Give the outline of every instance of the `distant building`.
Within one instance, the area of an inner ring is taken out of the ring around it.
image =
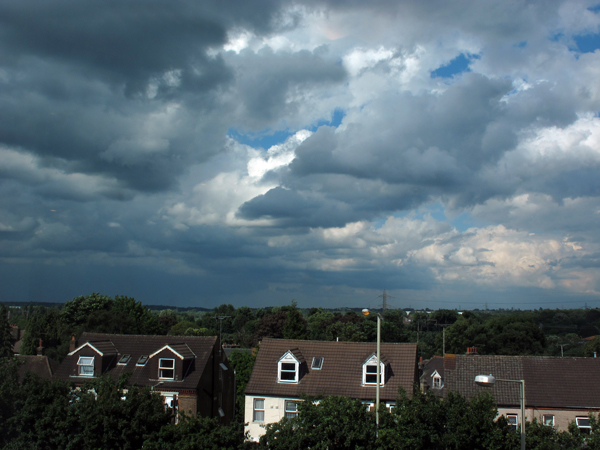
[[[78,342],[72,339],[69,353],[58,369],[56,377],[82,386],[88,379],[107,375],[116,380],[121,374],[130,373],[130,385],[147,386],[160,393],[167,405],[175,409],[208,417],[218,417],[224,423],[229,423],[233,419],[235,403],[235,376],[216,337],[120,335],[92,333],[83,333]]]
[[[261,344],[251,377],[246,388],[245,415],[246,429],[251,439],[256,441],[265,433],[264,425],[277,422],[284,417],[294,417],[297,413],[297,404],[303,395],[320,396],[343,396],[361,400],[370,407],[374,406],[376,394],[376,378],[377,364],[375,343],[264,339]],[[394,405],[400,388],[404,389],[408,396],[412,395],[414,383],[417,379],[417,345],[408,343],[381,343],[381,371],[380,400],[389,407]]]

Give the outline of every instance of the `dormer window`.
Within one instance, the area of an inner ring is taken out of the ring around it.
[[[375,355],[372,355],[363,365],[363,385],[377,385],[377,359]],[[385,383],[385,367],[384,363],[380,361],[380,386],[383,386]]]
[[[94,357],[87,357],[81,356],[78,361],[77,366],[78,364],[78,372],[79,376],[83,376],[92,377],[94,376]]]
[[[278,361],[278,381],[284,383],[297,383],[299,380],[299,369],[300,363],[296,358],[290,350]]]
[[[443,379],[440,374],[436,371],[433,371],[435,372],[431,375],[433,383],[432,382],[432,387],[435,389],[441,389],[443,386]]]
[[[175,359],[159,359],[159,379],[167,379],[174,380]]]

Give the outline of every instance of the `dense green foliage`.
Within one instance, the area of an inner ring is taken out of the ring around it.
[[[368,450],[374,449],[405,450],[516,450],[520,448],[520,435],[514,432],[503,417],[497,418],[497,409],[490,394],[476,397],[469,401],[457,394],[451,393],[443,400],[429,393],[416,393],[413,398],[401,395],[395,408],[390,412],[381,405],[379,434],[376,438],[374,413],[367,410],[361,401],[340,397],[326,397],[316,404],[313,399],[307,398],[298,405],[299,415],[292,419],[283,419],[278,423],[267,425],[265,434],[260,440],[260,449],[337,449],[350,448]],[[551,450],[600,449],[600,426],[596,416],[591,415],[592,435],[582,435],[574,424],[569,431],[559,432],[555,428],[542,425],[535,421],[527,425],[526,447],[531,450]]]
[[[255,357],[250,353],[237,350],[232,353],[228,359],[236,373],[236,419],[242,423],[244,422],[245,406],[245,391],[254,367]]]

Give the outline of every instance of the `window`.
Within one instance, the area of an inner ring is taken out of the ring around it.
[[[543,417],[543,424],[547,426],[554,426],[554,415],[544,414]]]
[[[589,434],[591,433],[591,427],[590,422],[588,417],[578,417],[577,416],[576,421],[577,426],[582,433]]]
[[[443,386],[443,379],[438,375],[433,378],[433,388],[436,389],[441,389]]]
[[[285,417],[289,419],[291,419],[295,417],[297,417],[298,413],[297,403],[294,401],[289,400],[285,400]]]
[[[78,372],[79,376],[83,376],[94,377],[94,357],[87,357],[81,356],[78,361],[77,366],[78,364]]]
[[[368,363],[363,366],[363,384],[368,385],[376,385],[377,381],[377,364],[370,364]],[[380,367],[380,385],[384,385],[385,377],[385,368],[383,363],[381,363]]]
[[[131,355],[125,354],[126,355],[122,355],[118,362],[118,365],[126,365],[129,361],[131,357]]]
[[[507,414],[506,417],[508,424],[513,430],[514,431],[516,431],[518,422],[518,416],[514,414]]]
[[[395,402],[386,402],[386,407],[391,413],[394,408],[395,408],[396,404]]]
[[[313,357],[311,368],[312,369],[316,370],[320,370],[322,367],[323,362],[324,358],[322,357]]]
[[[145,366],[149,358],[148,355],[141,355],[136,364],[138,366]]]
[[[174,367],[175,359],[159,359],[159,379],[174,379]]]
[[[253,412],[253,421],[256,422],[264,422],[264,416],[265,404],[264,406],[265,399],[260,399],[256,398],[258,399],[254,399]]]

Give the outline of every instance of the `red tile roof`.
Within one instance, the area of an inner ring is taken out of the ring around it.
[[[370,343],[264,339],[261,344],[250,380],[246,389],[246,394],[253,395],[278,396],[298,398],[303,394],[318,396],[340,395],[363,400],[373,400],[375,396],[376,386],[362,386],[363,363],[376,352],[376,343]],[[381,343],[381,359],[387,361],[386,369],[387,373],[385,385],[380,388],[380,397],[382,401],[396,400],[400,386],[411,396],[416,381],[417,351],[416,343]],[[300,354],[305,363],[301,367],[301,377],[298,383],[278,383],[278,361],[287,351],[292,351],[295,355]],[[310,369],[314,357],[323,357],[322,370]]]

